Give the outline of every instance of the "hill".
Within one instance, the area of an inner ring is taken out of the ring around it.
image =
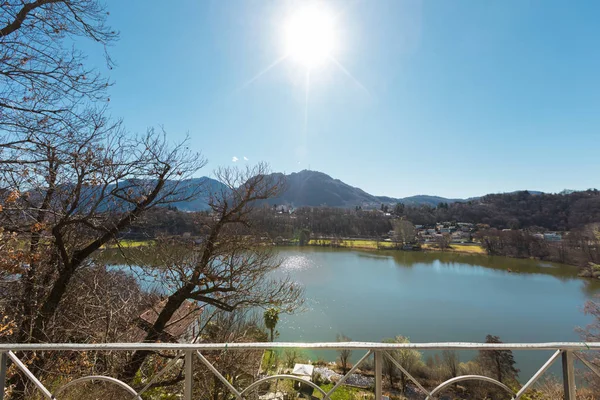
[[[387,196],[376,196],[368,193],[361,189],[347,184],[324,173],[316,171],[305,170],[288,175],[276,174],[285,177],[287,189],[283,195],[268,202],[272,204],[287,204],[297,207],[307,206],[352,207],[358,206],[370,208],[378,207],[382,204],[390,204],[403,203],[409,205],[422,205],[426,204],[434,207],[441,203],[463,202],[463,199],[450,199],[438,196],[420,195],[403,198],[395,198]]]
[[[303,170],[289,174],[277,173],[271,175],[276,178],[284,178],[286,191],[280,196],[266,201],[271,205],[289,205],[297,208],[308,206],[313,207],[326,206],[331,207],[352,208],[358,206],[365,208],[377,208],[382,204],[393,205],[400,202],[410,206],[427,205],[434,207],[441,203],[451,203],[468,201],[464,199],[451,199],[437,196],[419,195],[402,198],[397,198],[386,196],[377,196],[370,194],[359,188],[350,185],[340,180],[318,171]],[[188,202],[180,202],[175,204],[178,208],[188,211],[196,211],[208,209],[208,196],[204,195],[199,198]],[[201,177],[190,181],[192,188],[202,184],[211,192],[215,193],[223,189],[223,184],[211,178]]]
[[[600,222],[600,191],[591,189],[584,191],[577,191],[566,194],[559,193],[555,194],[524,191],[486,195],[478,199],[465,202],[456,202],[443,207],[433,208],[413,206],[406,207],[403,214],[407,219],[416,224],[433,224],[440,221],[457,221],[487,224],[492,227],[503,229],[534,228],[541,228],[554,231],[563,231],[585,226],[591,223]]]
[[[182,211],[201,211],[209,209],[208,203],[211,195],[217,194],[223,191],[228,192],[227,186],[217,180],[207,177],[202,177],[200,178],[196,178],[184,181],[182,184],[190,194],[195,192],[201,194],[193,199],[188,201],[176,202],[171,205],[175,206]]]
[[[277,198],[269,200],[269,204],[288,204],[295,207],[310,206],[346,207],[365,206],[377,206],[382,202],[377,197],[367,193],[361,189],[349,185],[322,172],[304,170],[299,172],[286,175],[279,173],[273,175],[279,177],[284,177],[286,190],[282,195]]]
[[[401,198],[372,195],[357,187],[352,186],[340,180],[318,171],[303,170],[289,174],[273,173],[272,177],[285,179],[286,190],[281,196],[268,200],[267,203],[271,205],[288,205],[296,208],[309,206],[314,207],[325,206],[329,207],[352,208],[359,206],[363,208],[379,208],[381,204],[394,205],[399,202],[409,206],[420,206],[424,205],[435,207],[442,203],[450,204],[481,200],[482,196],[465,199],[451,198],[429,195],[418,195]],[[183,182],[188,186],[190,191],[197,190],[200,185],[203,189],[201,195],[194,200],[174,203],[178,208],[185,211],[199,211],[208,209],[208,204],[210,193],[218,193],[227,189],[225,185],[214,179],[207,177],[202,177]],[[544,193],[536,191],[528,191],[533,195],[540,195]]]
[[[406,205],[429,205],[434,207],[441,203],[448,203],[463,202],[467,200],[462,199],[450,199],[442,197],[437,196],[425,195],[416,195],[414,196],[406,197],[398,200],[402,203]]]

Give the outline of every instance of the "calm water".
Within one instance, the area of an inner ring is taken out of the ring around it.
[[[581,312],[584,302],[600,291],[600,282],[580,279],[574,267],[535,261],[495,257],[419,252],[365,252],[314,248],[281,249],[280,255],[284,260],[282,273],[289,273],[293,279],[305,287],[306,310],[299,314],[282,316],[278,328],[280,334],[279,341],[335,341],[337,333],[342,333],[357,341],[377,341],[398,335],[408,336],[412,342],[484,341],[487,333],[497,335],[505,342],[579,341],[579,337],[574,328],[588,324],[591,320]],[[524,380],[551,355],[545,352],[522,352],[515,354]],[[335,355],[322,353],[317,355],[332,359]],[[461,359],[465,360],[474,354],[461,354]]]

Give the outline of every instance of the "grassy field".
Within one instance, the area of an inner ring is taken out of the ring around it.
[[[374,394],[365,390],[347,386],[342,385],[330,396],[331,400],[350,400],[367,398],[374,399]],[[326,393],[335,385],[331,384],[324,384],[320,386]],[[322,395],[318,392],[316,390],[313,394],[316,398],[321,399]]]
[[[366,249],[373,250],[382,249],[393,249],[396,245],[392,242],[378,242],[375,240],[353,239],[348,239],[346,240],[340,240],[333,244],[343,248]],[[486,254],[485,250],[480,245],[457,244],[453,244],[446,251],[459,253],[480,254]],[[331,239],[313,239],[308,242],[309,246],[332,246]],[[434,245],[427,243],[420,246],[425,250],[440,251]]]
[[[152,244],[154,240],[120,240],[119,242],[119,246],[125,248],[133,248],[137,247],[148,246]],[[113,243],[102,247],[105,248],[115,248],[118,246],[117,245]]]
[[[345,240],[337,240],[333,245],[335,247],[373,250],[382,249],[392,249],[396,247],[395,243],[391,242],[362,239],[347,239]],[[444,250],[450,252],[456,252],[474,254],[487,254],[485,250],[479,245],[452,244],[449,249]],[[152,245],[153,240],[121,240],[119,243],[121,247],[128,248],[133,248]],[[323,246],[328,247],[332,245],[332,239],[311,239],[307,244],[311,246]],[[421,244],[422,250],[433,251],[441,251],[431,244]],[[113,244],[106,247],[115,249],[116,245]]]
[[[382,241],[378,242],[375,240],[359,240],[350,239],[346,240],[340,240],[333,244],[343,248],[372,249],[372,250],[381,249],[390,249],[395,248],[395,244],[392,242],[386,242]],[[485,250],[480,245],[452,244],[450,248],[445,250],[449,252],[456,252],[474,254],[486,254]],[[330,239],[313,239],[307,244],[317,246],[331,246],[332,244]],[[421,249],[425,250],[440,251],[431,244],[423,244]]]
[[[373,249],[384,248],[394,248],[395,244],[391,242],[387,242],[372,240],[349,239],[345,240],[340,240],[333,244],[336,246],[346,248]],[[332,246],[332,239],[313,239],[307,244],[317,246]]]
[[[120,240],[120,245],[124,247],[135,247],[148,246],[152,244],[154,242],[151,240],[122,240],[121,242]]]
[[[478,245],[453,244],[451,243],[450,248],[444,250],[450,252],[455,252],[475,254],[480,254],[484,255],[488,253],[480,246]],[[441,250],[435,247],[431,244],[422,244],[423,251],[424,250],[440,251]]]
[[[276,368],[274,361],[276,360],[277,356],[274,350],[265,350],[262,357],[261,362],[261,371],[263,371],[263,373],[267,373],[271,372],[275,374]]]

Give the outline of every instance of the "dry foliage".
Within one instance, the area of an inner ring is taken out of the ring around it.
[[[113,121],[106,113],[108,81],[85,63],[86,54],[77,49],[77,45],[87,39],[104,46],[110,45],[118,35],[106,24],[107,12],[97,0],[8,0],[0,2],[0,225],[2,231],[0,246],[0,281],[3,307],[16,325],[10,336],[5,336],[3,340],[19,342],[48,342],[78,336],[67,324],[80,325],[82,333],[88,329],[86,319],[92,310],[84,306],[85,315],[68,314],[75,310],[65,305],[93,300],[83,292],[73,292],[81,270],[92,266],[91,256],[106,243],[113,240],[144,212],[157,206],[194,197],[201,188],[188,186],[187,179],[206,163],[203,158],[189,151],[185,143],[171,145],[162,132],[151,130],[144,135],[137,136],[126,134],[119,121]],[[34,356],[22,355],[34,373],[43,371],[47,355]],[[25,381],[19,380],[15,390],[22,395]],[[87,340],[105,340],[96,335]]]
[[[243,308],[276,306],[283,312],[290,312],[300,304],[302,289],[285,277],[277,279],[270,274],[279,267],[281,262],[269,247],[260,239],[260,235],[253,231],[250,217],[257,203],[275,196],[281,191],[282,182],[270,175],[266,164],[259,164],[254,167],[219,169],[215,176],[226,185],[220,193],[212,193],[210,197],[211,216],[202,220],[204,236],[201,244],[184,249],[176,247],[171,243],[158,243],[155,249],[158,260],[144,267],[145,272],[162,281],[168,292],[165,304],[145,338],[148,343],[159,339],[167,323],[185,300],[197,301],[202,305],[229,312]],[[121,375],[125,379],[132,379],[150,353],[145,351],[138,351]],[[156,265],[163,266],[160,274],[156,277]]]

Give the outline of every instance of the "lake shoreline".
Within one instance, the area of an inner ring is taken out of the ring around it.
[[[438,247],[434,244],[428,243],[419,244],[411,249],[406,249],[400,248],[392,242],[380,241],[373,239],[312,239],[303,246],[312,247],[335,248],[357,249],[358,250],[397,251],[443,253],[450,253],[474,255],[486,256],[491,257],[496,256],[500,256],[518,260],[530,260],[542,262],[550,262],[578,268],[579,272],[579,277],[593,280],[600,279],[600,266],[595,267],[593,264],[589,266],[583,266],[578,264],[566,263],[559,263],[535,257],[519,257],[507,254],[490,255],[479,243],[470,243],[450,244],[448,248],[442,249]],[[275,246],[285,247],[294,246],[303,247],[297,242],[289,242],[286,244],[275,244]]]
[[[296,241],[290,241],[282,243],[277,243],[273,242],[273,247],[282,248],[300,248],[304,247],[317,248],[334,248],[365,251],[381,251],[393,253],[396,252],[407,253],[454,254],[474,256],[497,257],[504,257],[516,260],[528,260],[542,262],[548,262],[540,258],[528,257],[516,257],[509,255],[490,255],[481,245],[476,243],[464,244],[451,244],[447,249],[441,249],[435,245],[430,243],[426,243],[416,246],[409,250],[398,247],[395,243],[387,241],[380,241],[373,239],[342,239],[320,238],[309,240],[307,244],[301,245]],[[593,266],[583,267],[579,265],[551,262],[555,264],[578,268],[578,277],[585,280],[596,281],[600,280],[600,265],[595,270]],[[123,240],[117,245],[113,245],[105,246],[104,249],[108,249],[121,247],[125,248],[146,247],[152,244],[154,240],[149,239],[145,240]],[[519,272],[514,271],[509,268],[507,272]]]
[[[316,342],[333,341],[340,332],[356,341],[378,342],[399,335],[409,337],[412,342],[482,342],[487,334],[498,335],[504,342],[525,343],[581,340],[574,328],[589,324],[591,319],[580,311],[586,302],[600,292],[600,282],[578,278],[575,267],[525,259],[436,251],[374,251],[370,249],[331,248],[316,246],[282,246],[275,249],[283,263],[276,276],[287,276],[305,288],[306,312],[282,317],[279,328],[281,341]],[[545,361],[543,352],[537,353],[516,352],[515,357],[524,377],[536,371]],[[310,353],[309,358],[334,358],[336,353]],[[463,362],[472,359],[476,354],[462,352],[460,357]],[[425,357],[435,356],[426,352]]]

